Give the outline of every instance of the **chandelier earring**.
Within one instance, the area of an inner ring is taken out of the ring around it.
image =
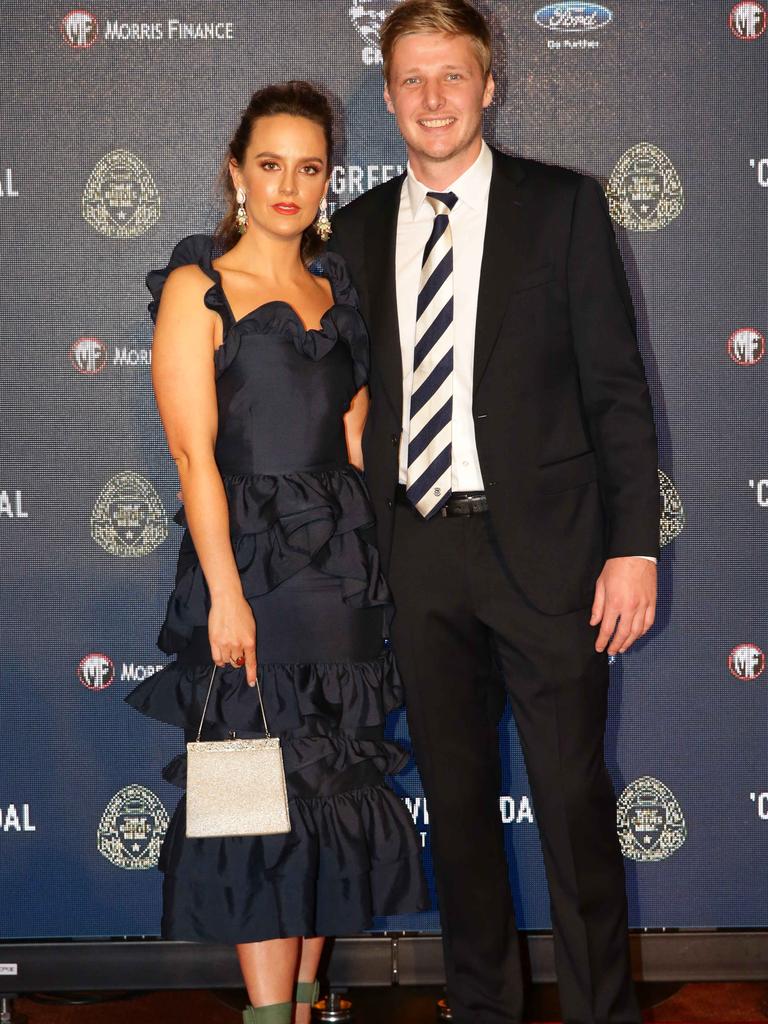
[[[316,232],[323,242],[327,242],[332,234],[332,229],[330,220],[327,213],[327,200],[324,195],[319,207],[319,213],[314,225]]]
[[[238,187],[236,194],[236,199],[238,206],[235,220],[237,229],[240,235],[244,234],[247,228],[248,220],[247,213],[245,208],[246,192],[242,187]]]

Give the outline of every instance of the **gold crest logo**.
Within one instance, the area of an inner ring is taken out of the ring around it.
[[[111,554],[124,558],[145,556],[159,546],[166,538],[168,531],[166,512],[157,493],[148,480],[136,473],[126,471],[117,474],[108,481],[99,496],[91,514],[91,536],[102,548]]]
[[[673,793],[665,784],[652,777],[642,777],[629,785],[621,795],[617,803],[617,828],[623,855],[629,859],[646,862],[663,860],[675,853],[683,844],[687,836],[687,828],[681,808]]]
[[[145,870],[157,866],[160,849],[169,823],[168,814],[157,796],[147,788],[135,784],[124,787],[115,794],[104,811],[97,830],[97,846],[100,853],[113,864],[126,870]]]
[[[660,546],[665,546],[679,536],[685,525],[685,515],[681,498],[670,478],[662,471],[658,469],[661,503],[660,528]]]
[[[656,231],[666,226],[682,212],[684,202],[682,185],[673,164],[662,150],[648,143],[639,143],[624,153],[611,174],[606,190],[611,215],[616,222],[631,231]]]
[[[109,237],[124,239],[138,236],[144,233],[156,223],[160,215],[160,200],[158,191],[148,169],[143,162],[127,150],[119,149],[105,155],[95,166],[86,185],[82,200],[83,217],[92,228]]]

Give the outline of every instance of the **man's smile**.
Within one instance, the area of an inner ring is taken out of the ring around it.
[[[422,118],[418,119],[418,123],[423,127],[429,129],[437,129],[447,127],[455,123],[457,119],[451,116],[438,118]]]

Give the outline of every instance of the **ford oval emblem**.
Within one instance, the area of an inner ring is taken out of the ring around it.
[[[535,12],[534,19],[542,27],[550,30],[570,32],[582,32],[594,30],[606,26],[612,19],[613,15],[611,10],[599,4],[572,2],[560,2],[546,5]]]

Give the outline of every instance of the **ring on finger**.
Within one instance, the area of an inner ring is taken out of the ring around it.
[[[242,654],[236,658],[230,657],[230,663],[235,667],[241,667],[245,664],[245,659]]]

